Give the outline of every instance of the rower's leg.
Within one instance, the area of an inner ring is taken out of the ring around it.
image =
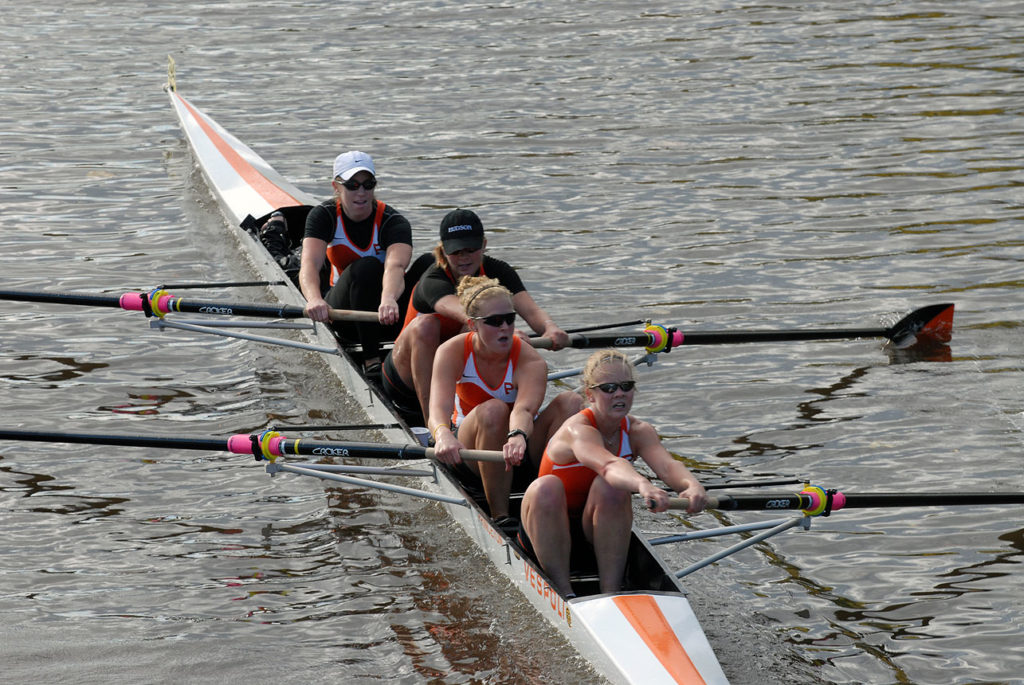
[[[405,358],[400,366],[395,362],[399,372],[408,386],[414,388],[419,400],[424,417],[429,416],[429,406],[430,388],[434,357],[440,344],[441,326],[439,317],[433,314],[415,317],[403,330],[399,337],[404,339],[402,352]]]
[[[531,483],[524,496],[522,504],[522,523],[534,549],[538,562],[551,579],[557,591],[564,596],[572,591],[570,579],[571,538],[564,487],[560,479],[552,475],[546,475]]]
[[[617,592],[621,590],[630,539],[633,517],[630,493],[610,486],[602,477],[597,477],[593,481],[584,510],[583,517],[584,533],[593,546],[598,566],[601,592]]]
[[[466,448],[471,449],[501,451],[507,438],[510,410],[506,403],[497,399],[491,399],[475,407],[466,417],[459,428],[458,438]],[[509,498],[512,482],[513,472],[506,469],[505,462],[478,462],[475,467],[480,476],[492,519],[497,519],[509,515]]]

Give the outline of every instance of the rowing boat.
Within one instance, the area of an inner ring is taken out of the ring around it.
[[[649,542],[634,529],[631,540],[624,591],[601,595],[592,558],[577,561],[573,574],[573,587],[578,597],[567,599],[554,590],[544,571],[505,533],[490,520],[483,497],[445,466],[429,462],[435,476],[419,491],[402,487],[401,491],[439,501],[496,568],[508,577],[540,614],[560,631],[567,641],[603,675],[615,683],[725,683],[727,679],[689,603],[678,575],[670,571]],[[273,211],[282,210],[292,231],[301,230],[303,216],[318,201],[275,172],[265,160],[177,92],[172,75],[167,91],[197,164],[219,204],[244,253],[260,276],[280,284],[272,286],[273,294],[285,304],[303,306],[302,295],[253,232]],[[363,375],[359,350],[336,339],[328,327],[313,325],[303,329],[310,341],[305,348],[322,352],[332,370],[372,422],[377,422],[386,442],[397,444],[421,441],[426,430],[410,426]],[[175,327],[171,317],[160,317],[153,325]],[[512,513],[517,516],[521,492],[513,494]],[[273,462],[267,469],[273,473],[281,467]],[[340,476],[331,480],[355,481]]]

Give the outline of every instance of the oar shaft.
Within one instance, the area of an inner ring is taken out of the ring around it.
[[[949,492],[889,493],[860,494],[836,492],[833,496],[831,510],[855,508],[921,507],[934,506],[965,506],[1007,504],[1024,504],[1024,492]],[[708,496],[706,508],[725,510],[763,510],[767,511],[790,510],[823,509],[822,491],[812,488],[812,490],[796,494],[732,495]],[[690,504],[688,498],[671,498],[669,508],[675,510],[686,510]]]
[[[863,328],[859,329],[800,329],[790,330],[702,331],[686,333],[679,331],[670,332],[671,347],[691,345],[740,344],[746,343],[849,339],[875,337],[886,337],[888,329],[878,328]],[[578,348],[593,348],[650,347],[656,343],[655,337],[644,331],[634,331],[617,334],[590,335],[578,334],[571,335],[569,347]],[[551,341],[547,338],[535,338],[530,341],[532,346],[541,349],[551,349]]]
[[[1,290],[0,299],[59,304],[122,308],[131,311],[145,311],[147,304],[153,313],[160,315],[174,312],[195,313],[223,316],[273,317],[286,319],[303,318],[307,316],[303,307],[281,304],[239,303],[188,300],[162,291],[150,294],[129,292],[114,296],[94,294]],[[339,309],[329,309],[330,320],[378,322],[377,312]]]
[[[849,328],[768,329],[738,330],[734,331],[716,330],[686,332],[660,326],[648,326],[645,330],[596,335],[574,334],[570,336],[570,348],[623,347],[644,347],[653,352],[669,350],[675,347],[687,345],[740,344],[746,343],[829,340],[884,337],[895,342],[904,342],[921,336],[944,342],[951,338],[953,304],[938,304],[916,309],[891,327]],[[530,341],[535,348],[552,349],[551,340],[546,338],[535,338]]]
[[[379,458],[400,459],[435,458],[435,449],[414,444],[398,446],[374,443],[315,441],[302,439],[288,439],[282,438],[275,442],[271,440],[271,451],[278,455],[334,456],[349,458]],[[504,457],[500,451],[462,449],[459,455],[465,460],[496,462],[504,462]],[[237,443],[231,445],[231,450],[240,453],[249,453],[251,442],[247,434],[232,437],[233,442],[243,438],[245,444]]]
[[[0,300],[5,300],[91,306],[120,307],[120,296],[111,296],[69,293],[1,290],[0,295]]]
[[[215,451],[223,451],[228,449],[228,440],[224,438],[183,438],[160,436],[122,435],[79,433],[66,433],[14,430],[0,430],[0,440],[28,441],[54,443],[108,445],[126,447],[142,447],[168,449],[185,449]]]
[[[229,437],[186,438],[166,436],[129,435],[0,429],[0,440],[43,442],[54,444],[92,444],[131,447],[217,451],[226,451],[237,454],[253,454],[254,440],[257,452],[262,454],[264,446],[272,456],[294,455],[398,459],[434,458],[434,449],[413,444],[395,445],[372,443],[323,441],[285,438],[277,434],[236,434]],[[503,454],[498,451],[466,450],[459,452],[463,459],[479,461],[504,462]]]

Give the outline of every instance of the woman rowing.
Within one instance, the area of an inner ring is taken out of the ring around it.
[[[637,472],[631,463],[640,456],[661,480],[690,501],[688,513],[700,512],[706,504],[706,492],[689,470],[663,447],[653,426],[630,415],[635,392],[633,366],[622,352],[604,349],[591,355],[584,366],[583,379],[588,407],[568,419],[553,436],[543,453],[538,478],[528,488],[523,499],[521,541],[536,557],[562,596],[573,597],[570,581],[571,546],[585,541],[592,545],[597,562],[602,592],[616,592],[621,589],[633,521],[632,494],[638,493],[652,512],[665,512],[669,503],[668,493]]]
[[[514,325],[516,314],[511,293],[495,279],[483,277],[466,277],[459,282],[457,294],[468,317],[469,332],[454,336],[439,346],[434,359],[430,394],[428,424],[435,440],[435,456],[439,461],[469,470],[481,480],[492,518],[505,530],[516,529],[517,522],[509,518],[509,496],[513,478],[512,469],[532,455],[523,466],[534,471],[544,444],[557,427],[582,406],[582,398],[574,392],[562,392],[541,412],[546,387],[547,365],[538,352],[517,335]],[[463,448],[503,451],[504,463],[462,463],[459,452]]]
[[[347,339],[357,338],[363,350],[364,371],[374,381],[380,380],[380,342],[397,336],[403,308],[403,293],[407,292],[407,278],[414,283],[415,272],[405,273],[412,256],[411,225],[397,210],[375,198],[376,174],[372,157],[360,151],[350,151],[338,155],[333,164],[333,197],[312,209],[306,219],[298,284],[307,301],[308,316],[314,321],[329,322],[329,308],[377,311],[378,323],[336,323],[332,326]],[[326,261],[330,264],[329,290],[324,295],[320,272]]]
[[[569,344],[569,337],[535,301],[516,272],[508,263],[485,254],[487,244],[483,224],[476,213],[467,209],[456,209],[447,213],[440,223],[440,240],[433,252],[434,263],[425,271],[412,290],[404,325],[382,367],[382,390],[410,423],[419,424],[429,413],[430,387],[434,356],[439,345],[464,330],[468,317],[457,295],[457,284],[465,276],[488,276],[496,279],[511,292],[515,311],[534,332],[552,340],[552,349],[557,350]]]

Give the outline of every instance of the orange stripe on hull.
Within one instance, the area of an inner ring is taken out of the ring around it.
[[[289,206],[301,205],[301,203],[268,179],[248,162],[208,124],[201,114],[195,109],[181,96],[175,95],[190,112],[206,135],[230,165],[243,179],[249,185],[274,208]]]
[[[705,681],[695,666],[653,597],[648,595],[627,595],[612,598],[615,604],[666,670],[678,683],[695,684],[703,684]]]

